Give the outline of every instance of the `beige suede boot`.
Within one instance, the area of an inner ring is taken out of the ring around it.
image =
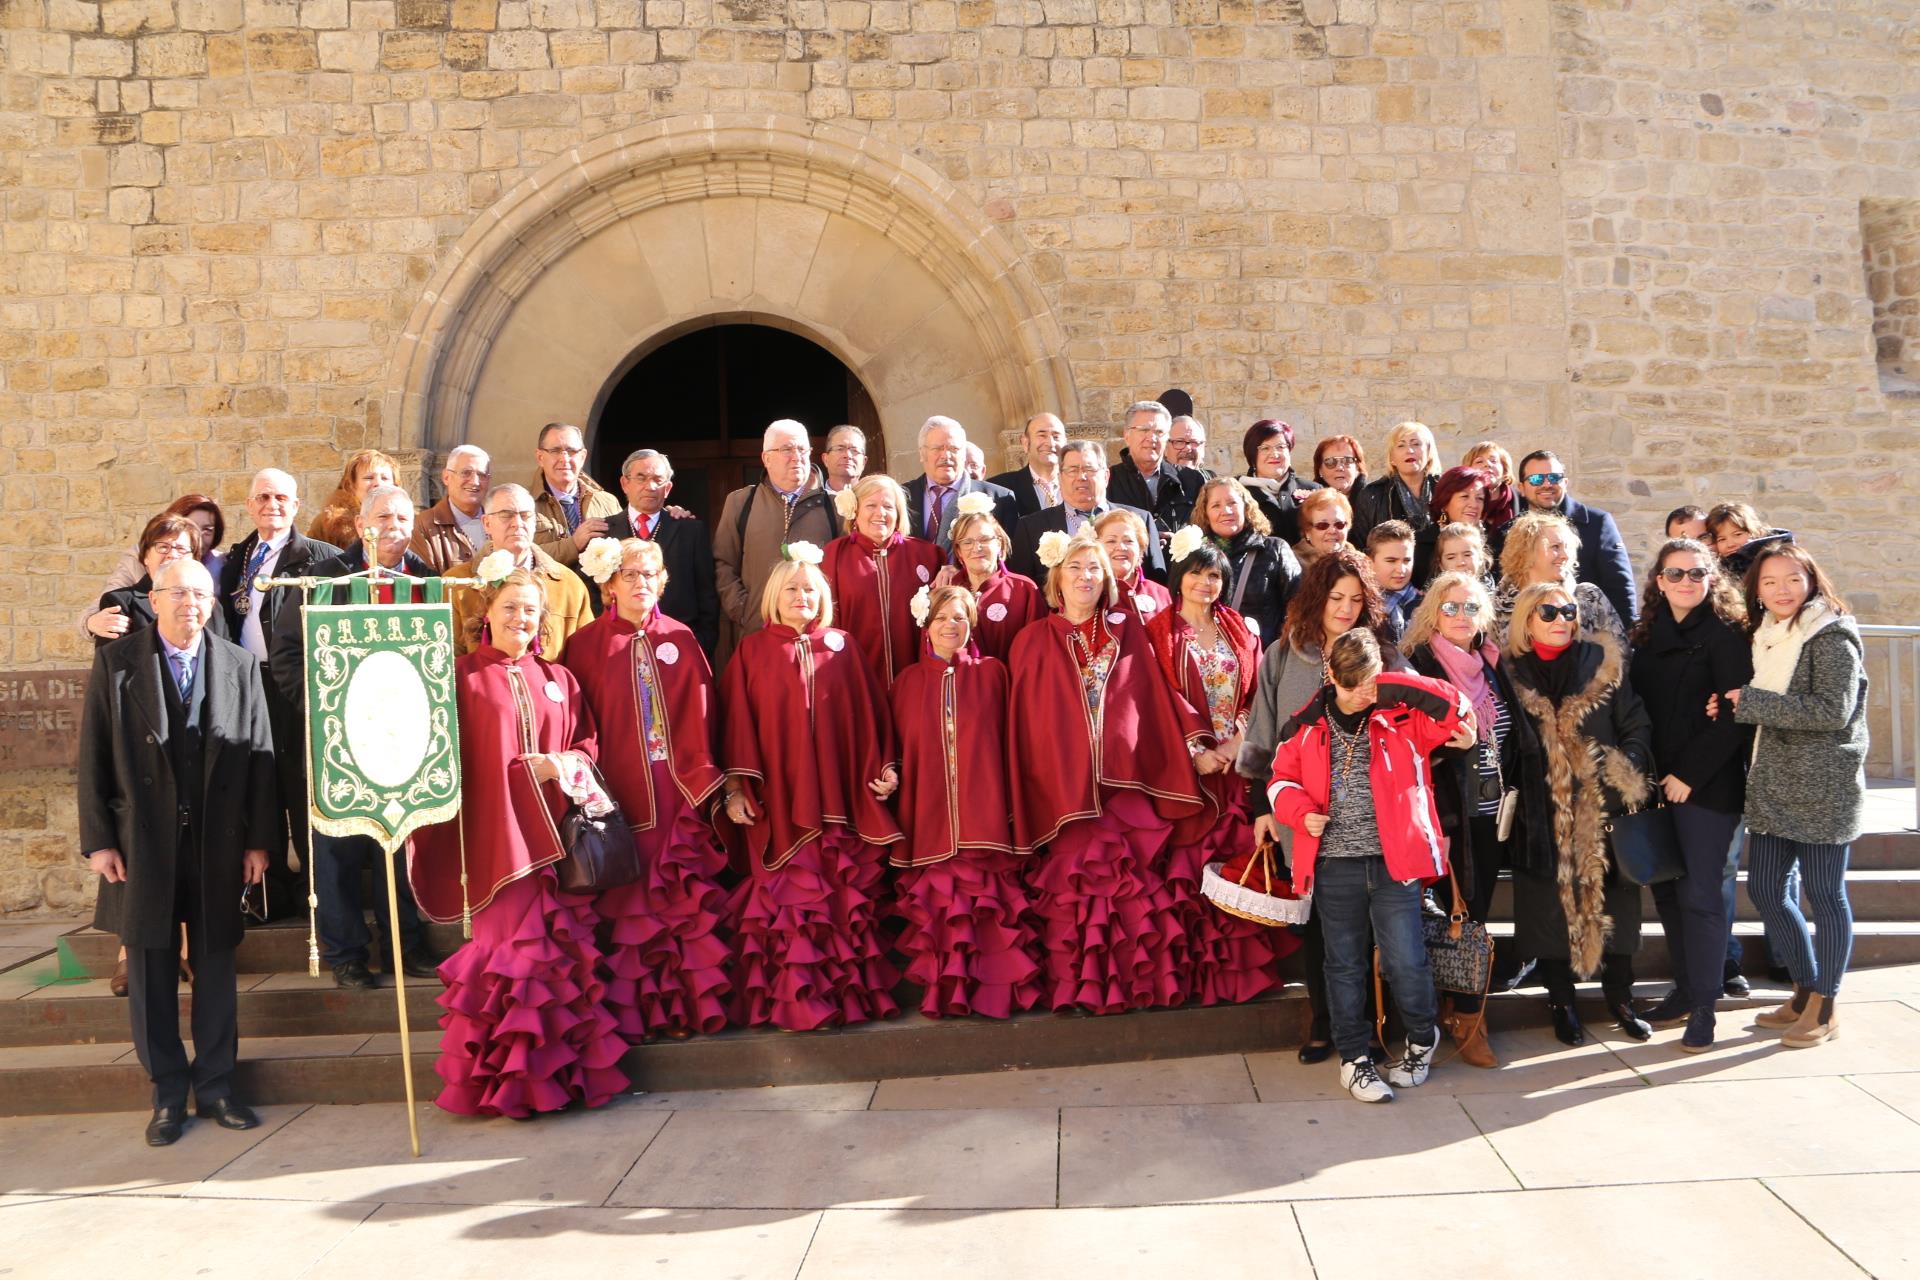
[[[1811,1048],[1838,1038],[1839,1030],[1834,998],[1815,994],[1810,1000],[1805,1015],[1782,1037],[1782,1044],[1791,1048]]]
[[[1787,1002],[1757,1015],[1754,1020],[1756,1026],[1774,1029],[1783,1029],[1792,1027],[1800,1021],[1810,1002],[1811,990],[1796,986],[1793,995]]]

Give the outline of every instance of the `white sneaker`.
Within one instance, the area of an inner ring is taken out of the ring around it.
[[[1416,1046],[1410,1039],[1406,1042],[1404,1058],[1388,1068],[1387,1079],[1393,1085],[1403,1087],[1416,1087],[1425,1083],[1429,1075],[1432,1057],[1440,1042],[1440,1033],[1436,1026],[1432,1043],[1425,1046]]]
[[[1391,1102],[1395,1096],[1391,1087],[1379,1076],[1370,1058],[1363,1057],[1355,1060],[1343,1062],[1340,1068],[1340,1082],[1357,1100],[1368,1103]]]

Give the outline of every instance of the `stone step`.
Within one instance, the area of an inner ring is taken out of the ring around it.
[[[1893,922],[1920,921],[1920,870],[1879,870],[1850,868],[1847,877],[1847,892],[1856,921]],[[1761,916],[1746,892],[1747,873],[1739,873],[1735,896],[1735,917],[1737,921],[1758,922]],[[1490,914],[1496,919],[1511,919],[1514,885],[1504,874],[1495,891]],[[1652,893],[1648,890],[1642,894],[1645,918],[1652,921],[1655,911]]]
[[[1850,970],[1920,962],[1920,922],[1856,921]],[[1651,915],[1643,923],[1640,948],[1635,955],[1635,972],[1639,979],[1670,979],[1672,969],[1662,927]],[[1765,973],[1768,963],[1764,931],[1759,921],[1736,921],[1733,934],[1743,940],[1743,972],[1751,977]],[[1512,923],[1496,920],[1488,925],[1497,947],[1514,935]]]
[[[370,990],[351,990],[334,987],[329,976],[310,980],[303,970],[296,974],[241,974],[238,1001],[240,1033],[246,1037],[288,1037],[397,1031],[397,1005],[392,987]],[[0,1002],[0,1047],[120,1043],[128,1038],[127,1000],[110,995],[104,978],[82,982],[53,984]],[[443,989],[437,979],[411,980],[406,985],[407,1006],[413,1027],[436,1028],[440,1010],[435,999]],[[191,990],[183,987],[180,1000],[183,1026],[190,1017]]]
[[[1850,852],[1849,865],[1851,869],[1891,870],[1895,869],[1920,870],[1920,831],[1902,830],[1887,832],[1876,832],[1864,834],[1855,841]]]
[[[249,928],[238,949],[237,964],[242,973],[284,973],[305,972],[308,962],[308,923],[303,919],[287,919]],[[117,961],[119,942],[114,935],[89,928],[76,929],[61,939],[62,962],[92,977],[110,977]],[[439,955],[451,954],[462,942],[459,925],[425,924],[428,940]]]

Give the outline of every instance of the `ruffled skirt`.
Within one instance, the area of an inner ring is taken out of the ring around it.
[[[436,1104],[454,1114],[523,1117],[576,1104],[599,1107],[629,1084],[620,1063],[627,1047],[603,1001],[604,988],[595,971],[601,959],[594,941],[595,917],[586,899],[558,892],[552,870],[544,867],[505,886],[474,918],[474,937],[440,966],[443,1042],[435,1068],[444,1083]]]
[[[1186,941],[1185,965],[1181,975],[1186,1002],[1204,1005],[1249,1001],[1282,985],[1277,972],[1278,958],[1299,945],[1290,933],[1219,911],[1201,892],[1202,874],[1207,863],[1230,861],[1252,847],[1253,835],[1243,799],[1229,801],[1223,817],[1198,842],[1169,849],[1165,876]]]
[[[896,914],[906,923],[896,945],[907,960],[907,977],[923,988],[921,1011],[929,1017],[983,1015],[1000,1019],[1033,1007],[1041,995],[1038,937],[1026,918],[1031,907],[1020,876],[1020,860],[1005,852],[968,850],[944,861],[898,872]]]
[[[637,1042],[659,1034],[713,1033],[725,1027],[731,991],[731,954],[724,927],[725,894],[717,882],[728,862],[710,828],[680,794],[666,761],[652,763],[657,820],[652,830],[635,834],[644,871],[641,881],[600,894],[593,905],[599,918],[605,1003],[626,1039]]]
[[[1043,951],[1043,963],[1050,1004],[1056,1011],[1078,1007],[1097,1014],[1180,1004],[1183,994],[1179,971],[1180,925],[1169,890],[1154,868],[1172,829],[1138,793],[1123,791],[1107,793],[1102,816],[1069,824],[1032,863],[1029,878]]]
[[[885,865],[885,852],[842,827],[829,827],[822,836],[805,844],[778,871],[757,871],[734,891],[729,907],[736,924],[735,1020],[743,1025],[772,1024],[784,1030],[804,1031],[894,1016],[899,1010],[890,993],[898,975],[887,959],[879,927],[879,888]]]

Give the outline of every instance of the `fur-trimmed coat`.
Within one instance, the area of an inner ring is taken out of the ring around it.
[[[1644,804],[1651,793],[1651,720],[1625,677],[1626,667],[1620,644],[1604,634],[1595,640],[1581,640],[1559,660],[1577,664],[1570,691],[1557,706],[1535,684],[1527,661],[1514,661],[1509,672],[1517,701],[1538,730],[1545,754],[1557,866],[1551,878],[1529,870],[1515,875],[1516,944],[1522,955],[1570,960],[1577,977],[1589,978],[1598,970],[1603,954],[1630,954],[1639,947],[1642,889],[1617,872],[1604,829],[1609,816]]]

